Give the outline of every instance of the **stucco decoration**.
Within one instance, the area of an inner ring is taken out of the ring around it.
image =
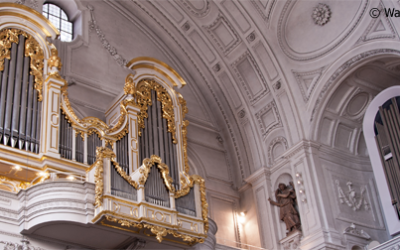
[[[312,17],[315,23],[316,24],[322,26],[326,24],[330,19],[331,15],[331,11],[328,5],[320,3],[314,8],[314,9],[312,13]]]
[[[272,165],[276,162],[279,157],[288,149],[288,145],[287,141],[284,137],[280,136],[276,138],[270,143],[270,145],[268,149],[268,155],[269,163]]]
[[[315,1],[287,1],[284,6],[278,22],[278,38],[279,44],[286,55],[294,60],[303,61],[317,58],[330,52],[346,41],[356,28],[367,10],[368,0],[347,1],[345,5],[339,1],[331,1],[329,7],[325,4],[320,4],[315,7]],[[337,18],[332,18],[333,9],[334,11],[341,15]],[[324,27],[316,27],[316,25],[325,25]],[[326,25],[329,21],[329,25]]]
[[[40,10],[39,7],[38,1],[36,0],[18,0],[14,2],[17,4],[25,5],[38,11]]]
[[[339,180],[336,180],[335,182],[337,186],[338,190],[338,194],[339,202],[342,204],[346,204],[350,207],[355,211],[359,210],[363,207],[367,212],[370,208],[370,206],[368,202],[364,197],[366,191],[366,187],[360,187],[360,192],[358,192],[352,187],[353,183],[349,181],[345,184],[348,186],[348,190],[346,192],[341,188]]]
[[[208,0],[180,0],[181,5],[191,14],[199,18],[206,16],[209,13],[210,9],[210,1]]]
[[[89,27],[90,31],[95,31],[103,46],[110,54],[114,59],[117,63],[119,65],[124,68],[127,62],[122,56],[118,54],[117,49],[110,44],[106,38],[105,35],[97,24],[94,14],[94,7],[88,5],[87,8],[90,12],[91,16],[91,20],[89,22]]]
[[[292,71],[295,77],[301,91],[303,98],[306,103],[309,99],[322,74],[323,70],[324,72],[324,67],[318,69],[310,71],[304,72],[298,72]]]

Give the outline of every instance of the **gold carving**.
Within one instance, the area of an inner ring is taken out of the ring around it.
[[[60,57],[58,55],[58,51],[54,44],[48,42],[49,45],[51,49],[51,55],[47,61],[47,64],[50,69],[52,69],[54,67],[58,69],[59,70],[61,70],[62,65]]]
[[[35,83],[34,87],[38,92],[38,100],[42,102],[42,95],[43,73],[43,64],[44,56],[43,51],[39,44],[33,37],[22,31],[17,29],[4,29],[0,31],[0,71],[4,70],[4,59],[10,59],[10,50],[12,43],[18,44],[19,40],[19,35],[23,35],[26,39],[25,44],[25,56],[30,56],[30,74],[35,77]]]
[[[64,85],[64,87],[62,87],[61,91],[65,105],[65,108],[64,107],[64,105],[60,105],[63,110],[63,114],[65,114],[69,122],[70,123],[74,125],[75,123],[71,120],[69,116],[70,116],[79,123],[80,123],[80,120],[75,113],[71,106],[68,96],[67,85]],[[66,108],[66,111],[65,109]]]
[[[111,139],[105,139],[105,146],[110,145],[111,148],[114,149],[114,143],[115,141]]]
[[[122,226],[127,227],[131,227],[143,228],[143,224],[141,223],[137,223],[126,220],[120,219],[118,219],[112,216],[106,215],[105,214],[105,218],[109,221],[117,223],[121,225]]]
[[[202,216],[204,224],[204,228],[206,234],[207,232],[209,227],[208,222],[208,204],[206,198],[206,193],[205,182],[203,178],[201,176],[197,175],[193,175],[189,177],[186,173],[182,173],[180,174],[181,184],[181,189],[176,191],[174,195],[176,199],[177,198],[187,195],[195,183],[199,185],[202,210]]]
[[[38,101],[42,101],[43,97],[42,96],[43,75],[44,55],[43,51],[39,44],[32,36],[28,36],[26,41],[25,42],[25,56],[29,56],[31,60],[30,61],[30,70],[31,68],[30,74],[34,76],[35,80],[34,88],[38,91]]]
[[[12,191],[17,193],[19,191],[22,189],[25,189],[31,186],[32,186],[32,184],[28,182],[12,179],[9,178],[4,176],[0,176],[0,184],[5,183],[12,184],[10,185],[14,188],[13,189]]]
[[[125,95],[132,95],[134,97],[136,93],[135,84],[133,80],[134,75],[132,74],[130,74],[126,77],[125,82],[124,91]]]
[[[183,241],[189,242],[189,245],[192,245],[196,243],[203,243],[204,241],[204,239],[202,238],[198,238],[183,234],[177,232],[177,231],[159,226],[143,223],[144,228],[146,228],[150,229],[151,232],[156,235],[156,239],[157,239],[159,243],[161,243],[163,239],[163,237],[167,236],[167,234],[171,234],[175,237],[178,238],[182,238]],[[151,236],[149,235],[148,235],[146,236]]]
[[[4,71],[4,63],[5,59],[10,59],[10,50],[12,43],[14,43],[18,44],[19,40],[19,35],[22,34],[26,37],[27,35],[26,33],[21,31],[17,29],[4,29],[0,31],[0,71]]]
[[[144,185],[148,177],[148,175],[152,166],[157,163],[158,170],[159,169],[160,169],[164,183],[169,191],[173,193],[175,192],[175,188],[172,185],[173,180],[172,179],[169,175],[169,167],[164,163],[162,163],[162,161],[160,157],[155,155],[152,155],[150,159],[148,158],[144,159],[143,162],[143,167],[140,168],[139,171],[142,175],[139,178],[139,183],[140,185]]]
[[[157,93],[157,100],[161,102],[162,109],[163,113],[162,117],[167,120],[168,132],[170,132],[172,136],[173,143],[177,143],[175,134],[176,130],[175,122],[175,118],[172,100],[166,89],[159,84],[153,80],[145,80],[140,81],[137,86],[137,103],[140,107],[140,111],[138,115],[139,136],[141,136],[140,128],[145,128],[144,122],[144,118],[148,118],[147,112],[148,106],[152,105],[151,94],[151,90],[155,90]]]
[[[96,168],[95,171],[94,178],[95,176],[95,206],[97,207],[102,205],[103,195],[103,159],[106,158],[110,158],[110,160],[113,164],[118,173],[131,185],[137,189],[138,185],[136,181],[132,180],[130,176],[127,175],[125,171],[121,168],[116,160],[116,156],[114,152],[109,148],[105,147],[97,147],[96,152],[96,162],[94,163]]]

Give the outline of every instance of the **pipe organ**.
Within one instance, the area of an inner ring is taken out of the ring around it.
[[[124,88],[106,113],[107,123],[95,117],[80,118],[75,113],[69,101],[66,81],[58,73],[62,65],[55,46],[47,41],[47,37],[56,38],[59,33],[50,22],[38,13],[20,5],[0,3],[0,7],[16,9],[20,16],[26,15],[31,16],[26,20],[40,20],[25,27],[15,23],[13,27],[21,28],[4,28],[0,30],[0,150],[11,153],[1,155],[3,164],[14,165],[17,158],[20,171],[31,172],[28,179],[18,184],[18,180],[6,179],[16,182],[17,190],[46,182],[62,179],[71,181],[82,180],[95,183],[95,213],[90,223],[116,228],[138,234],[144,237],[154,237],[160,242],[164,240],[190,245],[205,241],[208,229],[208,207],[206,199],[204,181],[200,176],[194,175],[190,176],[187,152],[187,131],[188,121],[184,120],[187,109],[185,100],[175,89],[183,87],[186,83],[174,70],[164,63],[152,58],[135,58],[126,65],[133,72],[126,77]]]
[[[4,51],[1,57],[0,74],[0,142],[4,145],[32,152],[33,153],[39,154],[41,122],[41,100],[38,91],[34,88],[38,81],[41,81],[41,77],[34,74],[38,68],[43,67],[42,63],[36,61],[36,57],[43,57],[41,50],[37,43],[31,36],[24,32],[16,29],[5,29],[0,32],[0,39],[6,43],[3,46]],[[38,53],[36,56],[32,53]]]
[[[400,111],[399,113],[400,96],[389,100],[380,107],[375,119],[375,138],[381,158],[382,164],[384,167],[384,172],[392,200],[392,204],[395,210],[399,220],[400,220],[400,134],[399,130],[400,126]]]

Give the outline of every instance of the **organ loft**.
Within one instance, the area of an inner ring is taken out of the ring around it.
[[[187,111],[186,102],[182,95],[175,90],[183,87],[187,84],[174,70],[164,63],[155,59],[143,57],[133,59],[126,65],[130,72],[126,77],[123,89],[106,112],[106,123],[95,117],[78,118],[69,102],[67,81],[59,75],[62,66],[57,49],[47,38],[57,38],[59,32],[47,19],[34,11],[15,4],[1,4],[2,8],[8,10],[10,14],[4,17],[0,32],[0,139],[2,154],[1,171],[6,174],[0,178],[2,183],[9,191],[25,195],[36,188],[44,190],[44,194],[37,194],[36,199],[45,199],[53,195],[71,199],[84,195],[85,205],[83,217],[59,214],[59,223],[54,223],[54,218],[28,215],[20,229],[26,234],[35,234],[35,228],[58,227],[66,221],[75,233],[69,232],[64,236],[95,233],[107,238],[107,231],[112,230],[114,234],[122,231],[137,235],[136,241],[126,242],[118,239],[100,243],[97,247],[133,247],[144,243],[147,238],[153,238],[160,243],[166,241],[176,245],[181,244],[191,246],[206,241],[209,226],[208,217],[208,205],[206,200],[204,179],[197,175],[189,175],[189,163],[187,157],[187,127],[190,123],[184,118]],[[37,22],[22,24],[13,18],[15,12],[29,20],[36,18]],[[63,191],[56,191],[66,183],[76,183],[76,187],[72,186]]]

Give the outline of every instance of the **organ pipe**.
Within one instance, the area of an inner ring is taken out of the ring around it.
[[[73,129],[71,125],[68,121],[65,114],[63,114],[60,110],[61,115],[59,116],[61,117],[60,121],[59,142],[59,152],[62,158],[68,159],[72,160],[72,129]],[[76,159],[80,157],[76,155]],[[76,154],[78,151],[77,149]]]
[[[101,147],[102,145],[102,141],[97,134],[93,130],[92,132],[87,138],[87,160],[89,165],[92,165],[96,160],[96,151],[97,147]],[[82,151],[83,153],[83,149],[82,147]],[[83,163],[83,158],[82,161]]]
[[[375,129],[376,137],[375,137],[381,158],[387,183],[389,188],[393,206],[398,216],[398,219],[400,219],[400,151],[400,135],[399,131],[400,125],[400,116],[398,104],[398,100],[393,98],[380,107],[377,115],[375,119]]]
[[[40,141],[41,115],[42,103],[38,101],[37,92],[34,88],[34,76],[30,74],[30,57],[25,55],[25,35],[19,35],[19,43],[12,43],[11,48],[10,59],[4,58],[4,69],[0,73],[0,142],[5,145],[20,149],[26,150],[35,153],[39,153]]]

